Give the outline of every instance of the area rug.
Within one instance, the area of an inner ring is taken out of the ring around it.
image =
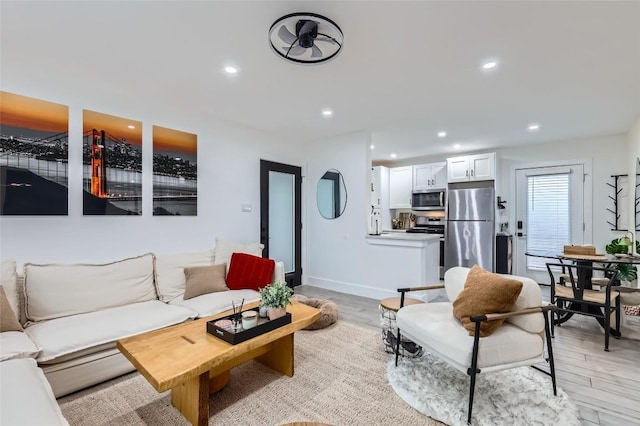
[[[558,388],[557,396],[554,396],[550,377],[530,367],[522,367],[513,369],[477,375],[472,417],[472,425],[559,425],[566,426],[581,425],[578,409],[569,398],[565,392]],[[390,383],[400,397],[423,414],[453,426],[467,425],[468,401],[470,379],[467,375],[453,368],[430,353],[425,353],[422,358],[408,359],[401,359],[397,368],[393,359],[387,364],[387,375]]]
[[[314,331],[300,331],[295,334],[295,375],[291,378],[283,376],[253,360],[232,370],[230,382],[222,391],[211,396],[209,425],[278,425],[291,422],[311,421],[336,425],[435,425],[439,423],[423,415],[402,401],[387,382],[385,370],[389,356],[383,349],[379,331],[339,321],[326,329]],[[71,425],[188,425],[187,421],[170,403],[170,391],[159,395],[139,373],[132,373],[125,376],[62,398],[59,402],[63,413]]]

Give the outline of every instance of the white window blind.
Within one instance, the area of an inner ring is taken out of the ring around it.
[[[556,254],[563,252],[563,246],[571,242],[569,178],[569,173],[560,173],[534,176],[527,176],[527,252]],[[527,269],[540,270],[546,270],[545,264],[547,260],[543,258],[527,257]]]

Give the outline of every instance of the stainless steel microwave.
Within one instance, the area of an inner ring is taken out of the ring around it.
[[[412,193],[412,210],[422,211],[429,210],[445,210],[446,194],[446,190],[428,190],[426,191],[416,191]]]

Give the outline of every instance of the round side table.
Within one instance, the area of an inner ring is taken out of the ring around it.
[[[381,300],[379,305],[382,336],[383,344],[387,353],[395,353],[397,340],[397,333],[396,314],[400,307],[400,297],[392,297]],[[400,343],[399,355],[414,358],[423,355],[423,348],[402,335]],[[405,297],[404,306],[424,303],[423,301],[416,299]]]

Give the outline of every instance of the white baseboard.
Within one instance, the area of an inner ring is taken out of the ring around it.
[[[378,300],[390,297],[399,297],[400,295],[397,291],[368,286],[316,277],[307,277],[305,284],[316,287],[334,291]],[[446,299],[446,292],[442,289],[440,290],[433,290],[426,292],[408,293],[408,296],[425,302],[432,301],[441,295]]]

